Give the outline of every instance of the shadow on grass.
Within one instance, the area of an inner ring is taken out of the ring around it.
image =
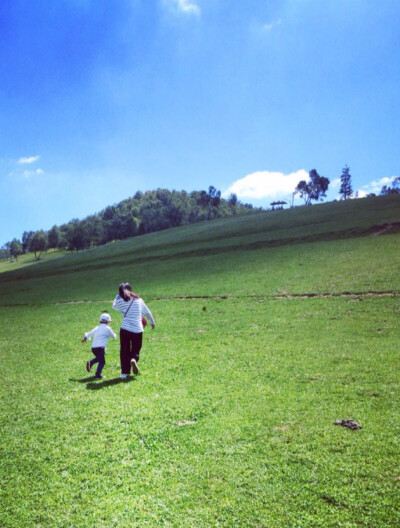
[[[79,379],[73,378],[69,378],[69,381],[73,382],[84,383],[90,382],[96,379],[94,375],[92,376],[91,376]]]
[[[96,380],[95,376],[92,376],[80,379],[70,378],[69,381],[81,383],[86,383],[86,388],[89,390],[97,390],[111,386],[121,384],[125,384],[134,381],[135,377],[129,377],[125,379],[121,379],[120,377],[107,380],[99,381]]]

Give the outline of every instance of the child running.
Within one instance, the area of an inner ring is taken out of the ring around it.
[[[90,331],[85,333],[84,337],[82,338],[82,342],[87,342],[93,335],[92,352],[95,358],[86,362],[86,368],[87,372],[90,372],[92,366],[97,363],[98,364],[95,376],[96,379],[102,379],[102,371],[105,364],[105,356],[106,346],[109,338],[116,338],[116,335],[110,326],[111,318],[108,313],[104,312],[100,316],[99,320],[100,324]]]

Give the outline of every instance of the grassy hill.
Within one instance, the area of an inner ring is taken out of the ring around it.
[[[286,283],[292,275],[291,288],[296,294],[303,289],[320,292],[330,285],[329,276],[335,273],[335,260],[344,252],[337,269],[339,284],[332,284],[336,293],[347,286],[346,274],[351,273],[351,282],[356,289],[367,288],[371,278],[366,276],[364,281],[357,280],[353,269],[362,265],[363,257],[356,248],[361,244],[369,253],[368,260],[382,260],[374,249],[390,240],[379,241],[377,235],[399,231],[400,220],[400,200],[398,195],[374,198],[325,204],[282,211],[271,211],[250,215],[218,219],[200,224],[190,225],[137,237],[72,254],[64,254],[59,258],[50,257],[31,266],[0,273],[0,303],[5,304],[39,304],[43,302],[108,299],[122,279],[130,280],[136,289],[148,298],[163,296],[201,295],[205,280],[206,289],[214,283],[215,295],[242,294],[243,280],[233,285],[231,277],[247,273],[245,294],[270,293],[279,292],[279,281]],[[293,258],[300,260],[306,268],[312,267],[313,242],[323,241],[324,252],[317,258],[323,258],[321,265],[301,281],[282,268],[282,260],[286,260],[285,266],[293,267]],[[277,264],[284,276],[266,285],[264,276],[262,290],[258,285],[263,268]],[[376,288],[385,288],[385,278],[373,277]],[[221,280],[211,280],[212,273],[221,275]],[[370,234],[371,240],[356,240]]]
[[[3,380],[0,386],[1,457],[0,524],[6,528],[43,527],[238,527],[382,527],[399,526],[398,493],[399,383],[398,379],[400,196],[387,196],[222,219],[160,232],[34,263],[23,262],[11,271],[5,262],[0,278],[0,358]],[[104,380],[96,381],[83,369],[91,348],[79,342],[83,332],[93,328],[102,309],[109,309],[117,331],[121,320],[109,305],[121,280],[128,280],[145,299],[156,319],[156,330],[146,329],[140,363],[141,375],[122,383],[119,378],[119,342],[109,342]],[[363,427],[356,432],[333,424],[334,420],[354,418]]]

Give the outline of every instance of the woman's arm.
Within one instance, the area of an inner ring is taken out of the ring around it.
[[[121,311],[123,308],[125,301],[117,294],[112,304],[112,308],[118,311]]]
[[[153,329],[155,328],[155,322],[153,316],[151,312],[143,300],[142,302],[142,314],[146,316],[148,318]]]

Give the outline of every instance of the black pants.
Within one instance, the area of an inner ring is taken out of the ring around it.
[[[98,365],[97,370],[95,375],[96,377],[100,377],[102,372],[102,370],[106,362],[105,361],[105,348],[101,347],[95,347],[97,348],[92,348],[92,353],[94,354],[95,358],[90,361],[90,366],[92,366],[96,363],[98,363]]]
[[[143,333],[134,333],[124,329],[120,329],[120,350],[121,370],[122,374],[130,374],[131,370],[131,366],[130,363],[131,359],[135,359],[138,363],[140,351],[142,347],[142,341]]]

